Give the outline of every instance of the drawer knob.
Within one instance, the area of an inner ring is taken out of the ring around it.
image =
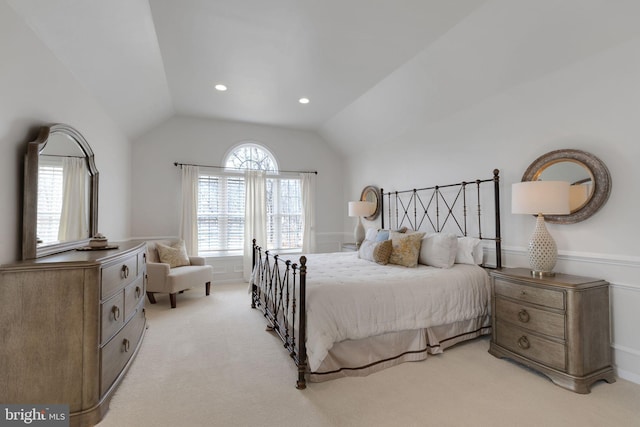
[[[126,279],[127,278],[128,278],[129,273],[129,269],[127,265],[123,265],[121,271],[122,277]]]
[[[526,291],[525,290],[521,290],[521,291],[520,295],[523,296],[527,295]]]
[[[530,343],[527,338],[526,336],[521,336],[518,341],[518,345],[520,348],[525,349],[525,350],[530,348]]]
[[[124,339],[123,342],[123,348],[124,352],[128,352],[130,348],[130,341],[128,339]]]
[[[524,309],[523,309],[518,312],[518,318],[522,323],[526,323],[530,320],[530,316],[528,312]]]
[[[141,289],[138,285],[137,287],[136,285],[135,292],[136,299],[140,298],[141,293]]]
[[[119,320],[120,314],[120,310],[118,306],[113,306],[111,311],[112,311],[113,316],[115,321]]]

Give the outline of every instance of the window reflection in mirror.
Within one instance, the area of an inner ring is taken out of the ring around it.
[[[37,245],[41,246],[76,240],[84,239],[90,236],[89,223],[89,207],[90,175],[88,170],[86,156],[75,140],[68,135],[60,133],[52,133],[40,153],[38,167],[37,227]]]

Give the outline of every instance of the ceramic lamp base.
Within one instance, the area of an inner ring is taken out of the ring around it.
[[[548,277],[554,275],[553,270],[557,260],[557,247],[555,241],[549,233],[546,227],[543,215],[539,214],[537,217],[536,224],[534,231],[530,238],[528,250],[528,256],[532,274],[537,277]]]

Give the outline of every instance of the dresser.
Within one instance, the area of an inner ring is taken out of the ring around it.
[[[91,426],[97,424],[107,411],[111,397],[140,348],[146,325],[144,305],[146,274],[146,244],[127,242],[118,244],[118,249],[92,251],[69,251],[36,259],[0,266],[0,377],[3,383],[0,389],[0,402],[22,404],[69,404],[70,426]]]
[[[542,278],[532,277],[529,269],[519,268],[506,268],[491,271],[492,297],[492,319],[493,329],[489,352],[494,356],[510,358],[542,373],[558,385],[578,393],[589,394],[591,385],[599,379],[611,383],[615,381],[611,360],[609,306],[609,284],[603,280],[563,274]]]

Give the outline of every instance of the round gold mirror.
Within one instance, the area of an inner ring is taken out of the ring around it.
[[[608,170],[602,161],[593,155],[584,151],[569,149],[551,151],[541,156],[531,164],[522,177],[522,181],[566,181],[570,183],[570,213],[566,215],[545,215],[545,220],[551,223],[569,224],[579,222],[588,218],[603,206],[609,197],[611,186],[611,178]]]
[[[363,218],[370,220],[375,220],[379,216],[380,212],[380,191],[377,187],[373,186],[368,186],[363,189],[361,196],[361,201],[366,201],[370,202],[375,203],[375,208],[374,212],[370,215]]]

